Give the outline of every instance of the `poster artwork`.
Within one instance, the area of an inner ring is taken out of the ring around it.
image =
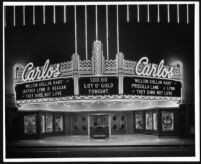
[[[148,130],[152,130],[153,126],[153,123],[152,112],[147,112],[146,115],[146,129]]]
[[[172,112],[162,112],[162,130],[165,131],[173,131],[174,129],[173,120],[174,122],[174,116]]]
[[[52,132],[53,130],[53,128],[52,123],[53,125],[52,120],[52,115],[51,114],[47,114],[46,117],[46,132]]]
[[[60,115],[56,115],[55,118],[55,131],[58,132],[63,131],[63,117]]]
[[[27,115],[29,116],[24,116],[24,133],[27,134],[35,134],[36,132],[36,119],[35,115]]]
[[[136,114],[136,129],[143,129],[143,123],[144,125],[143,118],[143,113],[141,112],[137,113]]]

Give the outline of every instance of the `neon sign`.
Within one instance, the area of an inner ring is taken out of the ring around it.
[[[137,62],[136,66],[135,73],[140,76],[147,76],[158,77],[169,78],[169,79],[173,77],[174,73],[173,75],[173,67],[169,66],[164,66],[164,60],[161,60],[160,64],[159,62],[159,65],[149,63],[149,59],[147,57],[143,57]],[[141,66],[141,64],[145,65],[140,71],[139,69]]]
[[[35,80],[48,79],[53,77],[55,78],[59,76],[60,74],[59,67],[60,69],[60,64],[57,64],[55,69],[54,67],[49,65],[49,59],[47,59],[43,67],[40,68],[39,66],[34,68],[34,64],[31,62],[26,65],[24,71],[23,69],[22,80],[25,81],[31,81]]]
[[[137,62],[136,63],[134,67],[134,74],[138,75],[139,76],[145,76],[162,78],[166,78],[171,79],[174,75],[174,67],[172,66],[165,66],[164,64],[164,60],[161,60],[159,64],[160,65],[149,63],[149,59],[147,57],[143,57]],[[22,80],[26,82],[27,81],[42,80],[46,79],[55,78],[59,76],[61,74],[60,69],[60,63],[54,65],[50,65],[49,58],[42,67],[34,67],[34,64],[31,62],[26,65],[23,71],[22,76]]]

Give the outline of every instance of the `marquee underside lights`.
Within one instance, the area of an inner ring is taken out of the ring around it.
[[[181,101],[181,94],[183,67],[178,62],[170,66],[164,65],[164,59],[158,64],[150,63],[148,57],[143,57],[138,61],[125,60],[123,53],[117,53],[115,60],[105,60],[103,54],[101,41],[96,40],[93,45],[93,48],[91,60],[80,60],[79,55],[73,54],[71,61],[54,64],[50,64],[49,58],[42,67],[39,66],[35,67],[32,61],[25,66],[18,64],[14,65],[14,85],[16,93],[16,100],[17,104],[25,104],[51,102],[70,102],[93,101],[101,101],[103,100],[108,101],[113,100],[122,101],[131,100],[135,101],[146,100],[153,100]]]

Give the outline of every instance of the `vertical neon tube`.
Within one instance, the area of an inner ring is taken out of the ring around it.
[[[179,4],[177,4],[177,23],[180,23],[180,16],[179,11],[180,13],[179,8]]]
[[[187,24],[189,24],[189,7],[188,3],[186,7],[187,11]]]
[[[35,6],[33,6],[33,25],[35,25]]]
[[[158,3],[157,8],[157,14],[158,18],[157,16],[157,21],[159,24],[160,20],[160,7]]]
[[[170,7],[168,3],[167,8],[167,13],[168,23],[170,23]]]
[[[139,5],[137,5],[137,22],[140,22],[140,12]]]
[[[116,22],[117,24],[115,25],[117,25],[116,29],[117,27],[117,53],[119,53],[119,22],[118,9],[118,4],[116,7],[116,13],[117,17],[115,18],[117,18]]]
[[[106,4],[106,42],[107,56],[107,60],[109,60],[109,41],[108,43],[109,35],[108,22],[108,7]]]
[[[54,25],[56,22],[56,15],[55,6],[53,6],[53,19]]]
[[[6,27],[6,6],[4,6],[4,27]]]
[[[47,23],[46,22],[46,18],[45,20],[46,17],[45,12],[45,6],[43,6],[43,24]]]
[[[98,40],[98,17],[97,8],[97,4],[95,7],[95,15],[96,29],[96,40]]]
[[[150,22],[150,16],[149,3],[147,6],[147,22]]]
[[[66,23],[66,6],[64,6],[64,13],[63,17],[64,19],[64,23]]]
[[[24,27],[26,23],[25,20],[25,6],[23,6],[23,25]]]
[[[130,20],[129,9],[129,5],[127,5],[127,22],[131,21]]]
[[[15,28],[16,25],[16,14],[15,7],[14,5],[13,12],[13,24]]]
[[[87,30],[87,6],[85,6],[85,49],[86,53],[85,51],[86,56],[86,60],[88,60],[88,46],[87,41],[88,43]]]
[[[75,38],[75,52],[77,55],[77,19],[76,10],[76,6],[74,6],[74,24]]]

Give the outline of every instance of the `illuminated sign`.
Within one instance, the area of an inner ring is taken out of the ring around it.
[[[146,57],[142,57],[137,63],[136,65],[135,72],[137,75],[142,76],[149,76],[163,78],[169,78],[169,79],[173,77],[174,73],[173,75],[173,67],[169,66],[164,66],[164,60],[160,60],[162,61],[158,64],[160,65],[154,64],[149,63],[149,59]],[[144,65],[144,67],[141,66]]]
[[[58,77],[60,74],[59,67],[60,69],[60,64],[56,64],[56,67],[50,66],[49,63],[49,58],[45,63],[43,67],[39,67],[39,66],[34,68],[34,64],[31,62],[26,65],[23,71],[22,78],[23,81],[31,81],[35,80],[48,79],[53,77],[54,78]]]
[[[128,69],[134,69],[134,74],[140,76],[146,76],[151,77],[162,78],[171,79],[174,75],[174,67],[172,66],[168,66],[164,65],[164,60],[160,60],[162,61],[157,65],[158,64],[149,63],[149,59],[147,57],[143,57],[137,62],[134,61],[135,64],[131,66],[131,65],[128,66],[133,68],[130,68]],[[48,64],[50,63],[49,59],[45,62],[44,66],[38,67],[40,66],[35,67],[33,63],[31,62],[26,65],[23,70],[22,75],[22,81],[26,82],[27,81],[41,80],[54,78],[59,77],[62,73],[60,72],[61,66],[63,70],[62,64],[64,63],[60,63],[52,65]],[[66,65],[65,68],[65,69],[72,66],[70,65]],[[96,70],[94,66],[94,68],[96,71],[98,66],[96,66]],[[84,70],[85,70],[85,68],[81,69]],[[107,67],[108,67],[107,63],[106,66]]]
[[[80,95],[114,95],[118,94],[118,78],[116,77],[107,77],[101,76],[103,77],[81,77],[79,80],[79,89]]]
[[[19,100],[37,99],[44,98],[50,98],[59,97],[72,96],[74,93],[74,83],[72,78],[62,78],[64,79],[46,80],[37,82],[33,82],[27,83],[17,84],[15,88],[16,92],[16,99]]]
[[[181,95],[181,82],[171,80],[157,79],[150,78],[132,77],[124,77],[124,94],[127,95],[131,95],[150,96],[157,96],[176,97],[180,97]]]

